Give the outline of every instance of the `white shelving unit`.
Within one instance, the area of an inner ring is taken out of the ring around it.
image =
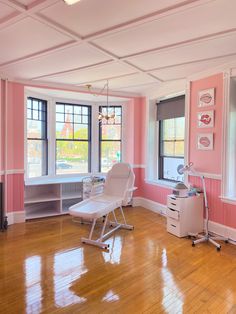
[[[30,219],[60,215],[68,213],[68,208],[73,205],[83,200],[83,187],[82,178],[56,178],[54,179],[46,179],[34,180],[25,183],[25,197],[24,201],[25,207],[26,219]]]

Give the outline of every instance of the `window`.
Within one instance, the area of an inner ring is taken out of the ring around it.
[[[47,175],[48,171],[47,152],[48,143],[47,138],[47,102],[43,100],[38,99],[29,97],[27,100],[27,173],[28,177],[36,177],[40,176]]]
[[[184,143],[185,129],[184,106],[184,96],[180,96],[174,98],[165,100],[159,103],[157,107],[157,117],[159,121],[159,148],[158,169],[159,179],[174,181],[183,181],[183,174],[179,174],[179,169],[183,168],[184,162]]]
[[[105,115],[115,114],[115,118],[109,120],[103,119],[99,123],[99,171],[103,172],[107,172],[111,167],[115,163],[121,161],[121,148],[122,126],[122,106],[115,106],[103,107],[99,107],[99,112],[101,112]]]
[[[91,133],[91,110],[90,106],[69,104],[65,103],[61,103],[57,102],[56,105],[56,174],[85,173],[90,172],[90,155]]]

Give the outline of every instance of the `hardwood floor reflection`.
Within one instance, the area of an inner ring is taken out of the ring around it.
[[[189,239],[181,239],[166,233],[165,218],[140,207],[125,209],[128,222],[132,223],[135,227],[134,231],[120,230],[108,240],[111,248],[109,252],[102,251],[101,249],[81,244],[80,237],[86,234],[89,229],[89,225],[80,225],[73,222],[70,216],[57,217],[34,221],[11,226],[7,232],[0,235],[0,313],[18,314],[23,313],[110,313],[236,313],[236,247],[230,244],[223,245],[222,251],[218,252],[206,243],[192,248]]]

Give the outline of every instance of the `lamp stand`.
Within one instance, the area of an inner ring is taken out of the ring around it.
[[[216,247],[217,251],[220,251],[221,247],[221,245],[215,241],[225,241],[225,243],[228,243],[228,239],[224,237],[211,235],[209,232],[208,224],[209,222],[209,210],[207,196],[206,191],[205,180],[204,176],[198,176],[201,178],[202,182],[204,197],[204,204],[206,216],[206,226],[205,233],[203,234],[188,233],[189,238],[193,237],[198,239],[192,241],[192,246],[194,247],[196,244],[204,242],[209,242],[213,244]]]

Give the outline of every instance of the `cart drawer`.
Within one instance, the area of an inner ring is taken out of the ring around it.
[[[179,220],[179,211],[176,210],[171,208],[167,208],[167,216],[176,220]]]

